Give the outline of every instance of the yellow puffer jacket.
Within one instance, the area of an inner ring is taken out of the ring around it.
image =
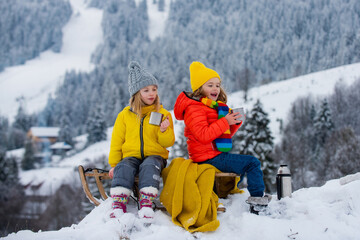
[[[131,111],[129,106],[124,108],[118,115],[113,128],[110,150],[109,157],[109,163],[111,167],[115,167],[124,157],[135,157],[139,159],[143,159],[148,156],[153,155],[159,155],[165,159],[168,159],[168,150],[165,148],[172,146],[174,143],[175,139],[171,114],[161,106],[159,112],[164,114],[164,119],[169,116],[170,125],[166,131],[162,133],[159,126],[149,124],[150,112],[155,111],[154,105],[142,107],[142,112],[144,116],[140,121],[135,113]]]

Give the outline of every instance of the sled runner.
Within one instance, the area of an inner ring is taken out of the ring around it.
[[[95,168],[90,168],[84,169],[83,165],[79,165],[78,168],[82,186],[85,193],[90,202],[97,206],[100,205],[101,200],[95,197],[91,191],[89,185],[88,178],[94,178],[99,193],[102,200],[105,200],[109,197],[106,192],[104,186],[104,181],[112,181],[107,170]],[[234,190],[235,185],[239,176],[234,173],[225,173],[221,172],[215,174],[214,190],[219,198],[226,198],[229,193]],[[138,177],[136,177],[134,184],[133,193],[130,197],[139,205],[138,199],[139,195],[138,182]],[[155,209],[164,209],[164,207],[157,201],[155,201]]]

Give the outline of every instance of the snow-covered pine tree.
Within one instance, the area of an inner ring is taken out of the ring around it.
[[[274,145],[273,141],[273,137],[269,128],[269,121],[268,114],[264,111],[260,100],[257,100],[253,108],[249,114],[248,114],[243,127],[242,126],[243,130],[239,131],[236,135],[234,139],[235,143],[239,148],[241,154],[250,155],[254,156],[260,160],[264,176],[264,179],[266,190],[271,192],[275,190],[274,186],[277,167],[271,155]]]
[[[32,141],[28,140],[27,140],[25,144],[25,151],[24,156],[21,163],[21,166],[23,170],[27,170],[34,169],[37,162],[37,161],[35,157],[35,152],[34,147]]]
[[[0,229],[1,233],[6,235],[7,232],[11,232],[19,229],[14,228],[18,227],[12,220],[17,213],[22,209],[22,205],[25,201],[24,200],[24,196],[23,189],[19,182],[18,173],[18,169],[16,161],[14,158],[6,158],[5,154],[5,150],[0,150]]]
[[[26,133],[30,128],[32,126],[36,123],[37,118],[35,114],[30,115],[26,114],[25,101],[24,97],[20,97],[16,99],[19,104],[17,114],[14,121],[11,126],[8,137],[8,149],[13,149],[20,148],[24,147],[24,144],[26,140]]]
[[[158,11],[162,12],[165,11],[165,0],[159,0],[158,5]]]
[[[326,160],[324,155],[325,153],[324,147],[329,137],[334,131],[334,125],[332,121],[330,108],[326,97],[321,103],[320,108],[315,117],[313,123],[313,127],[314,131],[313,131],[315,142],[314,148],[315,150],[313,154],[312,161],[312,169],[316,171],[318,176],[317,176],[320,181],[325,177]]]
[[[87,122],[86,127],[88,135],[87,139],[89,144],[95,143],[104,140],[106,140],[107,136],[106,129],[107,131],[106,121],[105,121],[103,112],[100,106],[97,106],[93,111],[89,117],[88,121]]]
[[[13,125],[12,125],[13,127],[23,131],[25,133],[29,130],[32,124],[31,117],[26,114],[25,105],[25,101],[24,97],[19,97],[17,100],[18,103],[19,101],[19,105],[18,109],[17,114],[15,117],[15,119]]]
[[[38,118],[38,125],[41,126],[55,126],[55,109],[55,101],[50,93],[48,96],[47,104],[43,110],[43,111],[39,113]]]
[[[323,146],[327,139],[334,129],[334,125],[332,121],[331,113],[327,99],[325,98],[321,103],[320,109],[319,110],[314,119],[314,126],[315,134],[317,137],[317,144]]]
[[[8,137],[7,137],[9,129],[9,125],[8,120],[7,118],[0,115],[0,151],[7,149],[8,143]]]
[[[60,121],[59,139],[59,141],[62,141],[72,146],[74,145],[73,136],[73,129],[71,128],[71,124],[69,119],[67,115],[65,114],[64,113]]]
[[[360,171],[360,147],[360,139],[356,136],[352,127],[348,126],[338,130],[333,133],[329,138],[325,146],[325,160],[326,172],[324,177],[324,181],[328,180],[342,177],[350,174],[354,174]]]
[[[244,93],[244,101],[247,102],[248,92],[249,88],[250,90],[251,85],[254,81],[255,77],[248,67],[243,68],[237,75],[236,73],[236,81],[238,82],[239,86],[239,87]]]

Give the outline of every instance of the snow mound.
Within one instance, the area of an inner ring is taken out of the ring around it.
[[[245,201],[249,195],[247,191],[243,194],[236,194],[221,200],[227,209],[225,213],[218,215],[221,225],[215,232],[199,233],[190,234],[182,228],[175,225],[171,222],[171,218],[166,212],[156,211],[153,225],[145,225],[137,216],[137,208],[134,202],[130,202],[128,208],[129,212],[116,219],[110,219],[109,214],[111,210],[111,198],[104,201],[89,214],[78,224],[63,228],[58,231],[40,232],[35,233],[28,230],[10,234],[3,240],[17,239],[15,240],[52,239],[62,240],[69,239],[87,239],[91,240],[108,239],[168,239],[180,240],[185,239],[234,239],[235,235],[247,240],[258,239],[352,239],[359,239],[360,231],[358,224],[360,220],[360,172],[343,178],[329,181],[324,186],[302,189],[294,192],[291,198],[285,198],[278,201],[275,194],[266,214],[256,215],[248,213],[248,206]]]

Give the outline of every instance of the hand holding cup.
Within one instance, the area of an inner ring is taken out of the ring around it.
[[[246,118],[245,113],[245,111],[243,107],[239,108],[236,108],[232,109],[233,114],[234,113],[238,113],[237,116],[238,116],[236,120],[239,121],[244,122]],[[238,126],[241,123],[237,123]]]
[[[160,130],[161,132],[165,132],[170,125],[169,116],[167,116],[165,120],[161,122],[160,126]]]

